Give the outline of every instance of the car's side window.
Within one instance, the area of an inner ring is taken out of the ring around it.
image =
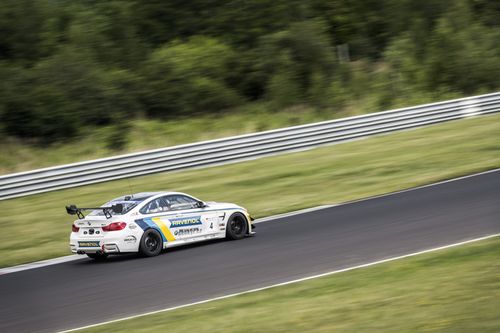
[[[171,195],[164,197],[164,198],[168,205],[170,210],[181,210],[198,208],[198,201],[192,198],[182,195]]]
[[[166,203],[164,199],[165,198],[161,197],[152,200],[143,207],[140,211],[143,214],[149,214],[162,212],[167,211],[169,210],[169,206],[167,202]]]

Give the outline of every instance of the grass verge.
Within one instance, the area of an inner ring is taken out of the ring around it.
[[[117,151],[109,149],[110,136],[114,130],[112,125],[98,128],[87,128],[76,138],[47,146],[38,146],[8,137],[0,139],[0,174],[4,174],[81,161],[140,151],[237,135],[326,120],[354,115],[354,111],[341,111],[329,109],[320,111],[306,106],[298,106],[277,112],[271,112],[270,108],[264,103],[254,103],[230,112],[213,115],[202,115],[184,119],[168,120],[159,120],[137,119],[129,122],[130,128],[127,132],[122,134],[127,142],[124,148]]]
[[[500,237],[440,251],[289,285],[167,312],[137,318],[78,331],[83,332],[159,332],[167,330],[173,332],[289,332],[433,332],[498,332],[500,328],[500,318],[498,314],[500,303]]]
[[[463,120],[316,149],[304,152],[288,154],[235,164],[176,173],[165,173],[74,188],[0,202],[0,267],[9,266],[69,254],[68,241],[72,217],[65,214],[64,205],[71,203],[86,206],[101,204],[114,197],[133,192],[161,190],[174,190],[186,192],[205,200],[239,203],[247,208],[256,218],[318,205],[337,203],[408,188],[458,176],[500,167],[500,114]]]
[[[341,107],[316,108],[306,105],[297,105],[278,110],[269,102],[252,102],[236,108],[210,115],[205,114],[169,120],[147,119],[133,119],[127,124],[131,127],[125,131],[112,125],[83,128],[75,138],[48,145],[37,145],[27,140],[22,141],[14,138],[2,135],[0,128],[0,174],[4,174],[81,161],[146,150],[255,132],[369,113],[382,108],[398,108],[461,97],[453,92],[444,96],[440,94],[432,95],[411,95],[392,100],[390,105],[380,105],[372,95],[350,101],[348,105]],[[111,137],[116,137],[117,133],[125,142],[124,147],[114,151],[110,146],[116,147]]]

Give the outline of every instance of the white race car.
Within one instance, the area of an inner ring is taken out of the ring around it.
[[[146,256],[157,256],[164,248],[211,239],[225,238],[236,240],[253,234],[252,219],[245,208],[229,203],[204,202],[186,194],[177,192],[155,192],[153,193],[139,193],[116,198],[100,207],[94,208],[79,208],[74,205],[65,206],[67,213],[71,215],[77,215],[78,219],[73,224],[70,239],[70,248],[73,253],[84,254],[94,259],[104,259],[110,254],[138,252]],[[86,216],[82,213],[86,210],[92,211]]]

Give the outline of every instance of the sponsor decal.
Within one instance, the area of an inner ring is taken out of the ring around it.
[[[124,240],[125,243],[130,244],[134,244],[136,241],[136,237],[132,236],[127,236]]]
[[[79,241],[78,243],[79,247],[99,247],[99,241]]]
[[[174,233],[175,236],[180,236],[193,235],[202,233],[202,228],[196,227],[194,228],[189,228],[176,230]]]
[[[218,217],[208,217],[207,216],[206,221],[212,223],[216,223],[220,220],[219,219]]]
[[[196,225],[200,225],[202,224],[201,220],[201,216],[196,216],[194,217],[180,218],[170,219],[170,226],[171,228],[184,227]]]

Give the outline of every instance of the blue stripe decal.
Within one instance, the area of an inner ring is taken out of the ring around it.
[[[144,221],[149,224],[150,227],[158,231],[162,237],[163,242],[166,242],[167,240],[165,236],[159,227],[153,222],[151,218],[145,218]]]
[[[142,229],[144,231],[148,228],[148,224],[143,221],[145,220],[141,219],[137,219],[136,221],[135,219],[135,223],[139,225]]]
[[[162,238],[163,242],[167,242],[167,240],[165,236],[161,230],[151,219],[152,218],[146,218],[142,219],[135,220],[135,221],[144,231],[147,229],[151,228],[157,230],[160,234]]]

